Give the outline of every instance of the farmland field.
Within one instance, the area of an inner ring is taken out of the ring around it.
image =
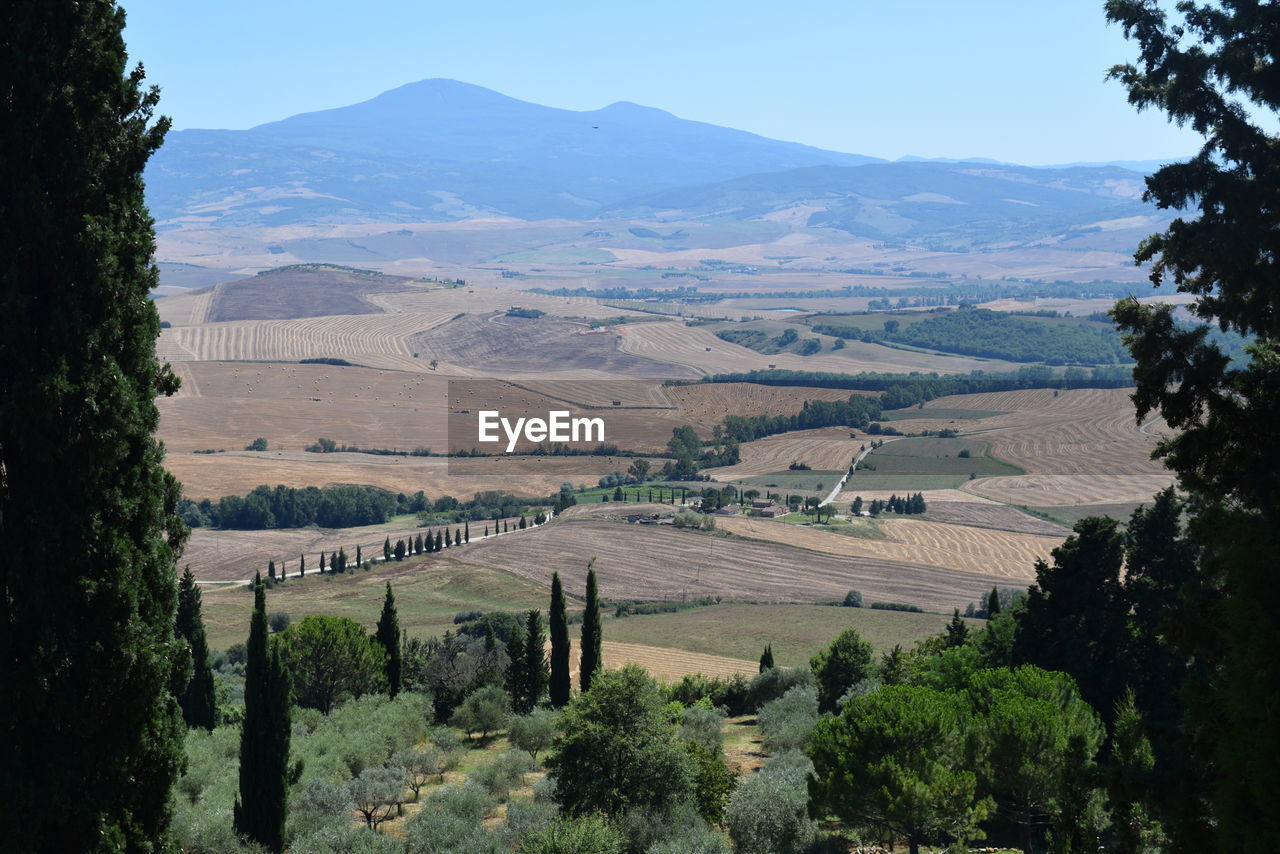
[[[981,476],[1022,474],[1021,468],[990,457],[991,444],[985,441],[969,439],[907,438],[889,442],[869,453],[865,460],[872,474],[980,475]]]
[[[553,570],[558,570],[570,590],[584,586],[587,563],[594,557],[602,598],[668,600],[689,597],[718,596],[740,600],[787,602],[814,602],[841,599],[849,589],[860,589],[869,600],[905,602],[944,612],[975,599],[979,592],[1008,580],[997,574],[966,572],[892,559],[823,552],[773,542],[695,533],[662,526],[627,525],[609,521],[561,519],[539,529],[466,546],[455,559],[465,565],[501,570],[547,585]],[[824,535],[841,542],[874,542]],[[777,525],[793,535],[806,529]]]
[[[906,518],[881,517],[878,523],[885,538],[845,537],[816,527],[800,527],[763,519],[739,517],[717,519],[718,528],[742,537],[786,544],[831,555],[879,559],[910,564],[928,565],[950,570],[1028,580],[1033,577],[1033,564],[1038,559],[1046,559],[1052,549],[1061,543],[1063,537],[1046,537]]]
[[[1150,500],[1155,493],[1172,484],[1172,474],[1100,474],[1064,474],[1060,475],[1040,474],[991,478],[968,482],[961,488],[976,495],[1011,504],[1034,506],[1053,506],[1132,503]]]
[[[808,475],[813,472],[788,472],[788,466],[794,462],[806,464],[814,471],[837,472],[835,479],[828,482],[828,488],[833,487],[859,453],[870,441],[865,435],[849,429],[828,427],[787,433],[756,440],[740,445],[740,462],[732,466],[708,469],[708,473],[721,482],[766,476],[772,477],[775,473]],[[854,434],[862,438],[851,438]]]

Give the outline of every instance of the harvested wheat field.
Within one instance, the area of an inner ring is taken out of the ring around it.
[[[1153,495],[1173,483],[1172,473],[1159,474],[1121,474],[1053,475],[1043,474],[986,478],[965,483],[961,488],[976,495],[1007,503],[1028,506],[1054,506],[1133,503],[1150,501]]]
[[[999,575],[962,572],[915,563],[829,554],[778,544],[676,530],[668,526],[641,526],[594,520],[578,521],[563,519],[518,536],[470,544],[456,559],[468,565],[504,571],[548,585],[553,571],[559,571],[567,589],[582,589],[588,564],[594,557],[602,597],[618,599],[665,600],[715,595],[738,600],[794,602],[822,602],[842,599],[849,589],[861,590],[868,601],[905,602],[939,612],[962,606],[1009,578]]]
[[[733,534],[760,540],[783,543],[828,554],[934,566],[942,569],[1028,580],[1033,577],[1033,565],[1036,559],[1047,559],[1051,550],[1061,544],[1063,537],[1044,537],[935,522],[901,519],[883,519],[878,522],[885,539],[870,539],[756,518],[729,517],[717,520],[718,527]]]
[[[301,319],[236,321],[163,329],[157,344],[157,355],[163,361],[295,361],[306,358],[342,358],[357,364],[427,372],[429,357],[416,359],[410,341],[417,334],[449,321],[450,315],[435,313],[408,313],[314,317]]]
[[[648,671],[650,675],[662,682],[677,682],[687,674],[701,674],[711,677],[728,678],[740,673],[749,676],[755,675],[759,668],[758,662],[671,648],[606,640],[602,641],[603,665],[609,669],[619,669],[628,664],[638,664]],[[577,685],[581,652],[581,645],[575,637],[570,650],[571,681]]]
[[[875,396],[877,392],[851,392],[847,390],[790,386],[769,386],[750,383],[698,383],[690,385],[674,386],[665,389],[674,405],[680,409],[682,415],[692,421],[710,426],[720,422],[728,415],[752,416],[759,415],[787,415],[799,412],[808,400],[845,401],[853,394]]]
[[[978,434],[991,444],[991,455],[1019,466],[1032,474],[1078,474],[1101,473],[1116,475],[1155,474],[1163,471],[1163,465],[1149,458],[1158,438],[1138,428],[1129,389],[1084,389],[1056,392],[1045,389],[942,397],[929,402],[921,412],[927,413],[930,408],[1000,411],[1008,414],[958,423],[963,434]],[[894,423],[904,431],[918,429],[912,420]]]
[[[931,508],[937,503],[995,504],[998,502],[958,489],[927,489],[913,491],[922,493],[927,505]],[[858,497],[862,497],[866,503],[875,500],[887,500],[894,495],[902,495],[903,490],[856,489],[857,474],[850,483],[852,487],[838,494],[835,500],[838,509],[845,509],[841,505],[850,504]]]
[[[653,322],[619,327],[622,337],[621,352],[672,363],[686,365],[708,374],[767,369],[772,366],[779,369],[844,373],[934,371],[942,373],[965,372],[977,369],[988,370],[1015,369],[1007,364],[963,357],[927,354],[895,349],[853,340],[841,351],[805,357],[789,353],[768,355],[719,339],[707,327],[690,327],[681,323]]]
[[[794,462],[802,463],[814,471],[834,471],[844,473],[870,440],[865,435],[846,428],[827,427],[781,434],[749,442],[740,446],[740,462],[732,466],[707,469],[716,481],[724,482],[788,471],[788,467]],[[850,438],[855,432],[859,438]]]
[[[535,308],[549,315],[595,319],[617,318],[621,313],[619,309],[603,305],[596,298],[569,296],[554,296],[506,289],[465,287],[461,288],[442,288],[371,296],[371,300],[389,312],[420,313],[446,312],[451,316],[461,313],[483,313],[508,310],[513,307]]]
[[[183,484],[185,496],[198,500],[245,493],[261,484],[297,487],[337,485],[367,485],[409,494],[422,490],[433,499],[445,494],[466,499],[481,491],[496,489],[527,497],[543,497],[558,491],[562,483],[591,484],[613,471],[625,471],[634,459],[606,457],[499,456],[461,460],[436,457],[407,457],[341,453],[315,454],[300,451],[271,452],[239,452],[220,454],[169,454],[164,464]]]
[[[445,451],[447,378],[438,375],[346,366],[223,362],[181,362],[173,366],[183,385],[176,396],[156,400],[161,416],[159,433],[172,455],[206,449],[238,451],[256,437],[268,438],[270,450],[299,451],[324,436],[344,445],[409,451],[423,446]]]
[[[1064,526],[1029,515],[1012,507],[991,503],[962,502],[956,501],[929,503],[926,497],[928,509],[926,521],[951,523],[951,524],[1051,537],[1064,538],[1071,532]]]
[[[454,318],[436,328],[412,336],[411,347],[424,358],[479,369],[495,375],[510,373],[527,374],[581,369],[639,378],[696,378],[697,372],[665,359],[659,354],[641,356],[619,351],[615,333],[609,329],[594,330],[584,325],[559,319],[514,317],[499,313],[485,315],[467,315]]]

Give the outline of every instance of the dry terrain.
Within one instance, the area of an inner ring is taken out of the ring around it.
[[[953,501],[938,501],[930,504],[926,498],[927,508],[926,520],[1040,536],[1064,538],[1070,531],[1065,527],[1024,513],[1012,507],[996,504]]]
[[[413,287],[409,278],[328,265],[300,265],[272,270],[215,285],[204,321],[225,321],[298,318],[319,316],[381,313],[382,309],[367,298],[370,293],[383,293],[408,290]]]
[[[976,495],[1011,504],[1031,506],[1052,506],[1118,504],[1149,501],[1155,493],[1172,484],[1172,474],[1095,474],[1041,474],[988,478],[967,483],[962,488]]]
[[[468,565],[505,571],[546,585],[553,570],[559,571],[568,589],[582,589],[588,562],[594,558],[602,596],[610,598],[664,600],[715,595],[739,600],[816,602],[842,599],[849,589],[860,589],[868,600],[907,602],[932,610],[946,611],[974,600],[978,593],[1008,580],[1000,575],[962,572],[898,560],[830,554],[779,544],[676,530],[666,526],[642,526],[595,520],[579,521],[565,519],[517,536],[470,544],[453,559]]]
[[[785,544],[826,554],[931,566],[970,573],[1002,576],[1008,579],[1032,579],[1034,560],[1047,558],[1051,550],[1062,542],[1062,537],[1047,537],[904,518],[882,518],[877,525],[886,537],[877,539],[846,535],[814,527],[794,525],[760,518],[728,517],[716,520],[719,528],[742,537]]]
[[[807,400],[834,401],[846,401],[853,394],[873,396],[874,392],[851,392],[846,390],[795,386],[769,386],[750,383],[696,383],[665,388],[667,394],[684,418],[708,426],[721,422],[727,414],[745,416],[792,414],[800,411]]]
[[[732,466],[708,469],[708,473],[721,482],[788,471],[788,467],[795,461],[804,464],[814,471],[835,471],[843,473],[870,441],[864,434],[845,428],[829,427],[781,434],[753,441],[740,446],[740,462]]]

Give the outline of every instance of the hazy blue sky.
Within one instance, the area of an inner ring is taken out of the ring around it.
[[[1106,68],[1137,53],[1118,28],[1105,24],[1101,0],[867,0],[763,2],[752,0],[651,0],[642,4],[563,0],[539,3],[502,0],[222,0],[194,3],[171,0],[121,0],[129,15],[126,35],[132,57],[145,63],[150,81],[163,87],[162,109],[179,127],[242,128],[303,112],[355,103],[408,82],[430,77],[450,77],[541,104],[582,111],[623,99],[667,110],[677,115],[827,148],[878,156],[984,156],[1028,164],[1183,156],[1197,150],[1197,136],[1168,124],[1161,114],[1133,112],[1119,83],[1105,81]]]

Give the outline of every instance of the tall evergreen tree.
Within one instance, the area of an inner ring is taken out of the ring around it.
[[[326,568],[326,554],[323,550],[320,555],[319,562],[319,572],[324,575]]]
[[[305,555],[300,553],[299,572],[299,578],[303,577],[305,573]]]
[[[525,639],[523,627],[517,622],[510,630],[506,647],[508,662],[505,678],[505,687],[513,708],[517,708],[522,705],[526,681]]]
[[[1147,178],[1146,200],[1167,211],[1188,211],[1142,242],[1134,260],[1148,264],[1153,283],[1170,282],[1191,299],[1185,309],[1209,326],[1191,330],[1176,322],[1171,309],[1124,300],[1112,311],[1137,364],[1135,402],[1139,421],[1157,411],[1173,430],[1156,448],[1193,499],[1189,527],[1200,551],[1199,564],[1214,595],[1182,600],[1178,633],[1170,639],[1191,667],[1185,695],[1199,700],[1183,727],[1183,749],[1214,777],[1197,802],[1213,804],[1213,812],[1177,834],[1176,845],[1185,850],[1210,850],[1212,833],[1221,850],[1264,850],[1280,832],[1280,729],[1275,723],[1280,684],[1280,591],[1275,579],[1275,556],[1280,550],[1280,328],[1280,252],[1280,206],[1274,202],[1280,179],[1280,146],[1275,128],[1280,106],[1280,78],[1275,74],[1280,5],[1242,0],[1179,3],[1174,11],[1152,0],[1108,0],[1106,15],[1139,44],[1139,64],[1115,67],[1111,74],[1127,85],[1130,102],[1140,109],[1152,107],[1205,136],[1201,150],[1190,160],[1168,164]],[[1214,325],[1252,338],[1246,357],[1233,362],[1206,334]]]
[[[386,652],[385,674],[389,696],[394,699],[401,690],[402,672],[401,637],[394,594],[388,581],[383,606],[374,637]]]
[[[969,635],[969,631],[968,626],[961,617],[958,608],[953,610],[953,616],[946,628],[944,639],[947,647],[956,647],[963,646],[967,640]]]
[[[580,690],[584,693],[590,689],[592,679],[597,671],[603,666],[602,655],[602,632],[596,575],[593,569],[589,568],[586,583],[586,600],[580,639],[581,646],[580,663]]]
[[[154,354],[161,323],[148,294],[156,285],[153,222],[144,205],[142,171],[170,124],[151,120],[159,93],[143,88],[143,68],[128,69],[123,37],[124,13],[110,0],[3,3],[0,13],[0,358],[0,670],[4,674],[0,698],[0,842],[28,852],[137,851],[167,848],[172,786],[182,762],[183,721],[177,698],[187,682],[185,649],[174,641],[177,590],[176,563],[187,533],[176,511],[180,486],[162,467],[163,450],[153,437],[158,418],[155,396],[173,394],[179,382]],[[76,556],[64,553],[68,530],[83,534]]]
[[[289,778],[288,763],[291,727],[290,688],[288,675],[281,661],[278,642],[268,638],[264,587],[259,576],[254,585],[255,603],[246,652],[244,707],[240,748],[239,791],[234,807],[234,825],[237,833],[278,854],[283,849]]]
[[[384,561],[390,561],[392,554],[392,547],[388,536],[384,539],[383,552]]]
[[[469,521],[464,521],[463,540],[465,543],[469,543]]]
[[[760,658],[759,665],[759,672],[763,672],[775,666],[773,653],[772,652],[771,644],[767,644],[764,649]]]
[[[201,613],[201,592],[188,565],[180,579],[176,623],[175,628],[177,636],[187,641],[191,652],[193,668],[192,677],[179,699],[184,719],[188,726],[212,730],[217,722],[216,688],[209,660],[207,641]]]
[[[442,531],[437,530],[434,540],[434,546],[437,553],[443,550],[444,546]]]
[[[275,567],[274,560],[269,560],[268,573],[268,578],[272,581],[276,581],[276,572]]]
[[[362,550],[361,545],[357,543],[356,552],[356,564],[357,568],[363,567]]]
[[[990,619],[1001,611],[999,595],[997,587],[993,586],[992,590],[988,596],[987,601],[987,618]]]
[[[569,637],[565,597],[558,572],[553,572],[549,621],[550,639],[551,645],[549,694],[552,707],[561,708],[569,702],[571,689],[570,670],[571,643]]]
[[[526,714],[534,709],[540,701],[548,683],[547,661],[545,648],[546,644],[546,633],[543,627],[540,610],[532,609],[527,612],[525,631],[525,640],[523,674],[523,680],[519,704],[512,704],[516,712]]]

